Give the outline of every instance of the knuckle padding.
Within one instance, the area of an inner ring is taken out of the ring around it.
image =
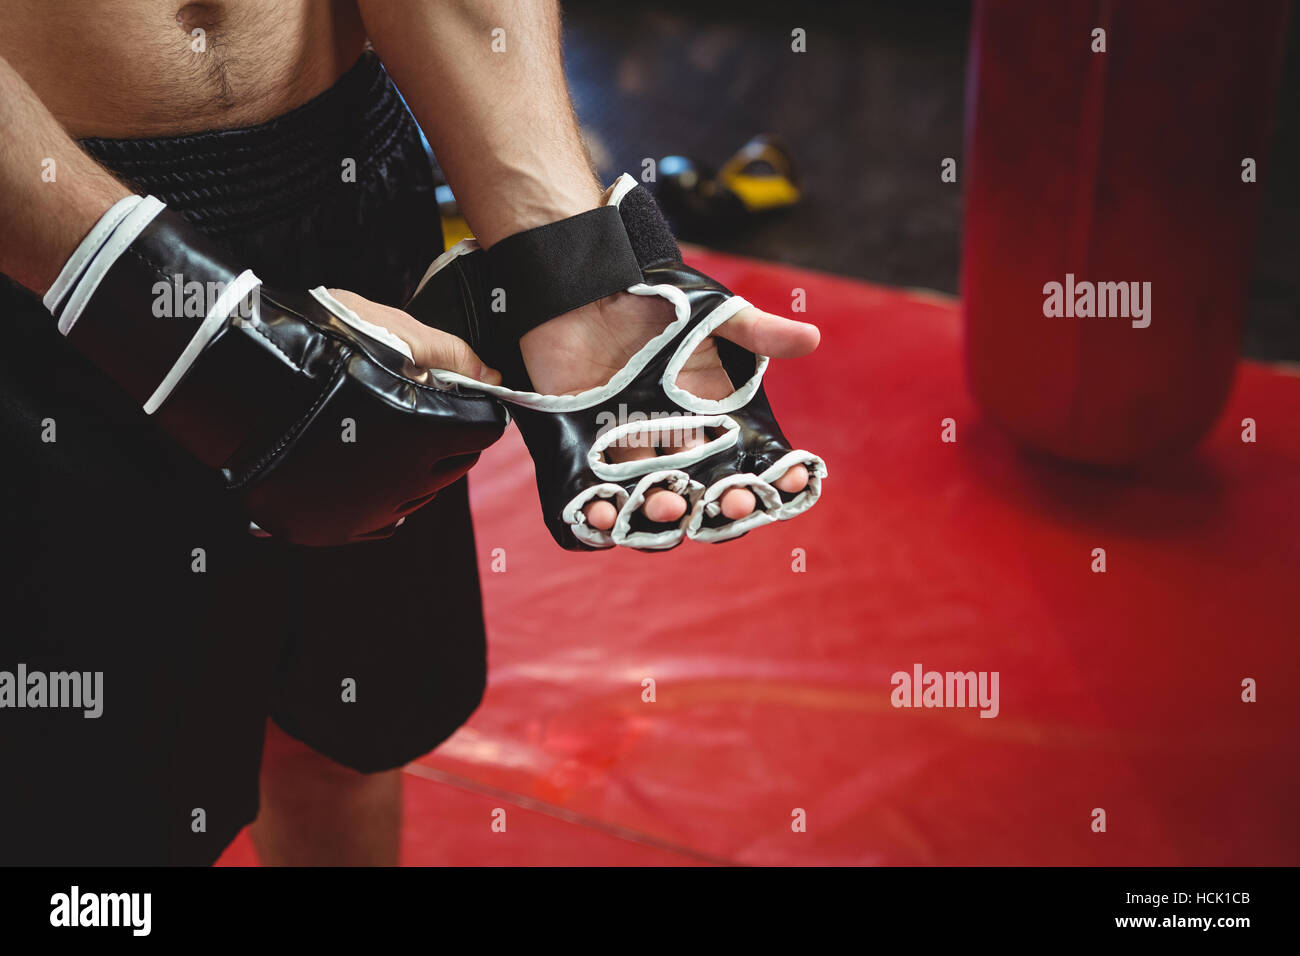
[[[251,512],[264,512],[274,516],[267,530],[306,544],[317,543],[319,516],[338,508],[340,493],[350,498],[350,522],[357,533],[393,523],[402,505],[420,499],[459,476],[460,466],[449,476],[444,466],[448,459],[472,455],[496,439],[504,427],[489,404],[450,397],[439,408],[427,404],[418,415],[380,400],[362,379],[342,373],[308,425],[301,428],[247,486],[245,496]],[[354,423],[358,441],[342,442],[340,434],[345,419]],[[443,427],[431,429],[439,421]]]

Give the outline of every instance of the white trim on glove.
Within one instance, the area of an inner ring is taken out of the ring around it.
[[[144,199],[140,195],[131,195],[118,201],[103,214],[64,265],[58,277],[42,299],[45,308],[53,314],[81,277],[87,265],[129,213]]]
[[[245,270],[226,286],[213,304],[212,308],[155,391],[142,407],[148,415],[154,414],[171,394],[211,340],[227,322],[231,314],[242,300],[252,294],[252,323],[260,322],[260,299],[255,293],[262,283],[251,270]]]
[[[59,317],[58,329],[64,336],[68,335],[105,276],[121,255],[166,206],[152,195],[138,200],[125,215],[115,215],[127,202],[126,198],[109,209],[74,253],[60,275],[59,282],[65,279],[64,273],[84,255],[88,260],[70,291],[66,305]],[[101,226],[109,230],[93,253],[87,251],[93,240],[103,237]],[[117,221],[109,227],[110,217],[115,217]],[[54,292],[53,287],[45,298],[50,299]]]
[[[399,352],[414,364],[414,357],[411,348],[407,342],[388,329],[365,320],[334,297],[321,285],[309,291],[311,295],[327,309],[343,322],[363,334]]]

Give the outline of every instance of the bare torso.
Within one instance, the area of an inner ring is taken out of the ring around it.
[[[279,115],[328,88],[359,57],[366,34],[352,0],[228,0],[188,4],[173,0],[6,0],[0,7],[0,55],[10,63],[72,136],[143,137],[251,125]]]

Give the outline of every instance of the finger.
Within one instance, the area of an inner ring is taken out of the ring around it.
[[[722,513],[728,520],[737,520],[750,514],[757,505],[757,500],[752,491],[743,487],[735,487],[724,491],[720,499],[720,505]]]
[[[789,493],[796,493],[803,490],[806,486],[808,481],[808,471],[804,465],[794,465],[773,483],[778,490]]]
[[[689,451],[702,445],[709,440],[702,425],[682,425],[682,427],[669,429],[660,437],[659,448],[659,454],[666,455],[674,455],[682,451]]]
[[[657,453],[653,437],[644,429],[638,429],[624,435],[618,439],[605,450],[605,456],[607,460],[617,463],[641,460],[656,457]]]
[[[754,353],[775,358],[797,358],[811,353],[817,348],[820,340],[820,333],[817,327],[809,323],[797,321],[771,314],[750,306],[742,309],[715,330],[713,334],[726,339]]]
[[[613,503],[607,500],[599,499],[590,503],[583,509],[587,522],[594,528],[598,530],[607,531],[613,528],[617,517],[617,510]]]
[[[660,523],[677,522],[686,512],[686,500],[680,495],[659,486],[648,491],[641,509],[649,521]]]
[[[500,374],[486,365],[465,341],[454,335],[416,323],[416,328],[412,330],[407,343],[411,346],[414,363],[421,368],[451,371],[488,384],[498,385],[502,382]]]

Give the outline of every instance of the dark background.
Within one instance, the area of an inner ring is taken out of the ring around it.
[[[681,154],[717,167],[755,133],[777,134],[790,148],[801,175],[804,203],[783,215],[755,223],[741,234],[708,240],[710,247],[894,285],[957,293],[960,259],[964,94],[970,12],[970,0],[930,0],[924,3],[834,2],[807,3],[661,0],[653,5],[566,0],[566,61],[578,113],[606,181],[624,170],[639,175],[643,158]],[[1292,171],[1300,167],[1300,131],[1295,106],[1300,99],[1300,18],[1293,14],[1271,162],[1259,188],[1266,190],[1242,352],[1255,359],[1300,361],[1300,188]],[[939,182],[939,162],[950,155],[958,160],[958,184]],[[790,31],[798,25],[808,32],[808,53],[790,53]]]

